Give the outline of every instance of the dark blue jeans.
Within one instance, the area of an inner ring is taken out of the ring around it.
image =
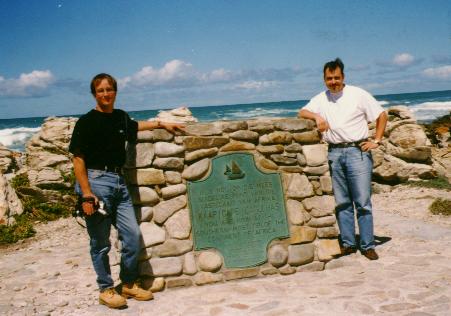
[[[111,224],[116,226],[122,246],[121,253],[120,276],[121,281],[125,283],[130,283],[136,280],[138,276],[138,258],[140,250],[140,241],[141,237],[139,228],[130,196],[125,183],[123,177],[115,173],[98,170],[88,169],[88,178],[92,191],[98,198],[104,202],[108,217],[96,212],[90,216],[85,216],[88,233],[90,237],[90,252],[93,265],[97,275],[97,281],[98,285],[101,290],[113,287],[114,283],[111,274],[108,254],[111,248],[110,237]],[[76,186],[76,194],[82,194],[78,182]]]
[[[372,157],[370,152],[363,152],[357,147],[348,147],[344,148],[329,148],[328,157],[336,206],[336,214],[340,232],[342,245],[346,247],[356,247],[355,231],[354,208],[357,212],[357,219],[359,227],[360,237],[360,250],[367,250],[375,247],[374,238],[371,197]]]

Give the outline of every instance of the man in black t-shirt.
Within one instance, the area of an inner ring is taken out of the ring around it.
[[[121,171],[126,159],[125,143],[136,141],[138,131],[159,128],[163,128],[173,133],[177,130],[184,130],[182,124],[132,120],[127,113],[114,107],[117,90],[117,82],[112,76],[103,73],[94,77],[91,82],[91,91],[96,101],[96,107],[78,120],[74,129],[69,149],[73,156],[74,173],[77,181],[76,186],[76,192],[83,198],[82,208],[85,216],[88,233],[90,237],[90,252],[100,291],[99,302],[113,308],[126,307],[126,301],[124,297],[132,297],[138,300],[151,300],[153,296],[151,292],[140,287],[137,282],[138,274],[138,258],[140,250],[140,231],[135,215],[131,199]],[[121,243],[121,253],[120,278],[122,282],[122,297],[115,291],[108,256],[111,245],[109,239],[112,224],[116,225]],[[103,203],[106,214],[96,213],[99,203]]]

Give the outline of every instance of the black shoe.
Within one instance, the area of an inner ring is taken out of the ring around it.
[[[361,251],[362,255],[363,255],[370,260],[377,260],[379,257],[375,250],[376,249],[371,248],[371,249]]]

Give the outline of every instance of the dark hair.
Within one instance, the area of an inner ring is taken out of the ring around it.
[[[336,58],[335,60],[327,62],[324,66],[323,71],[323,75],[325,76],[326,69],[330,69],[332,71],[336,69],[337,67],[340,68],[341,71],[344,76],[344,65],[340,58]]]
[[[91,92],[94,96],[96,93],[95,87],[104,79],[108,80],[108,82],[112,85],[115,92],[117,92],[117,82],[115,78],[108,74],[104,73],[99,73],[101,74],[97,74],[91,81],[90,87],[91,91]]]

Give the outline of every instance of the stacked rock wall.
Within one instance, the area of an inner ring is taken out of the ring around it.
[[[166,288],[205,284],[270,274],[289,274],[305,270],[322,270],[325,263],[339,253],[338,234],[334,212],[334,201],[327,161],[327,146],[319,143],[319,136],[312,121],[300,119],[260,119],[256,120],[206,123],[189,125],[185,136],[175,136],[162,129],[138,133],[138,144],[129,145],[125,176],[129,184],[143,236],[140,269],[141,274],[148,277],[146,282],[156,291]],[[284,189],[290,238],[271,241],[267,249],[268,262],[260,266],[241,269],[229,269],[225,267],[222,255],[214,249],[194,251],[192,231],[188,206],[187,182],[203,179],[210,173],[211,158],[232,152],[245,152],[253,154],[257,167],[264,172],[280,172]]]

